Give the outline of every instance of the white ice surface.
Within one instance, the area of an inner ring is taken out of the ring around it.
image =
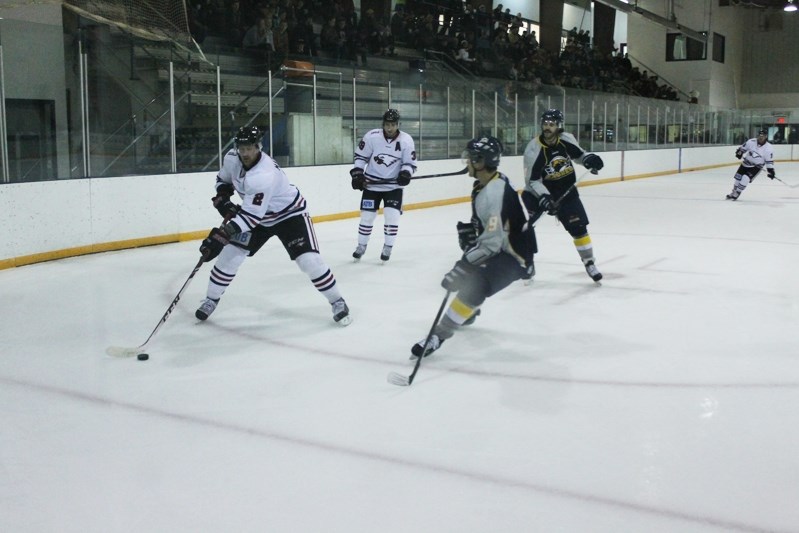
[[[568,234],[549,216],[538,222],[537,277],[530,287],[518,282],[485,303],[481,317],[424,362],[411,388],[387,384],[388,372],[410,373],[409,347],[426,334],[443,296],[439,280],[459,256],[454,223],[469,218],[468,204],[405,212],[391,261],[381,265],[382,216],[363,261],[352,263],[358,219],[316,225],[323,252],[355,317],[348,329],[333,325],[329,306],[275,241],[247,261],[208,323],[197,323],[192,314],[205,292],[209,268],[205,265],[150,348],[149,362],[106,357],[106,346],[144,342],[198,258],[197,241],[82,257],[0,271],[0,531],[9,532],[529,532],[646,532],[799,531],[799,190],[760,176],[736,203],[723,200],[732,185],[733,167],[583,188],[598,265],[606,277],[599,288],[585,274]],[[799,185],[799,164],[777,164],[779,176]],[[305,191],[313,212],[313,191]]]

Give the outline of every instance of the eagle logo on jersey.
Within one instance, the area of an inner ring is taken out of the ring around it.
[[[390,155],[384,154],[378,154],[373,157],[374,162],[378,164],[378,165],[382,165],[388,167],[392,166],[399,161],[399,158]]]
[[[555,156],[543,169],[545,174],[544,177],[545,180],[559,180],[573,173],[574,171],[570,159],[563,156]]]
[[[759,153],[755,151],[748,151],[744,156],[743,161],[745,166],[760,166],[764,165],[765,161],[763,156]]]

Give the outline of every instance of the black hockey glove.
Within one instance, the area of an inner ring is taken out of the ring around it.
[[[351,179],[351,185],[354,190],[364,190],[365,182],[364,170],[356,167],[350,170]]]
[[[583,156],[582,163],[584,167],[590,170],[595,173],[603,168],[604,164],[601,158],[597,155],[592,153],[588,153]]]
[[[229,216],[231,218],[236,215],[238,211],[238,207],[230,201],[231,196],[235,193],[235,191],[232,185],[227,183],[222,183],[217,188],[217,195],[211,199],[214,206],[223,218]]]
[[[211,261],[219,255],[224,247],[229,243],[229,239],[225,232],[219,228],[213,228],[202,242],[199,250],[205,262]]]
[[[397,184],[401,186],[405,186],[410,184],[411,178],[411,173],[406,170],[401,170],[397,178]]]
[[[546,211],[548,214],[553,216],[557,214],[557,207],[555,203],[551,199],[551,195],[542,195],[539,199],[538,204],[541,211]]]
[[[459,246],[463,251],[475,246],[477,239],[477,233],[474,224],[470,222],[458,222],[457,226]]]
[[[740,160],[743,156],[745,152],[744,151],[742,148],[738,148],[735,153],[735,157]]]
[[[767,171],[767,176],[772,180],[776,178],[776,174],[774,169],[772,168],[768,168]]]
[[[455,264],[453,268],[446,274],[441,283],[442,287],[451,292],[456,292],[461,289],[469,275],[476,271],[477,267],[476,267],[464,259],[460,259]]]

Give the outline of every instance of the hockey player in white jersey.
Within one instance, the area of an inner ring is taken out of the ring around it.
[[[289,256],[309,278],[316,288],[331,304],[334,322],[347,326],[351,321],[349,309],[339,290],[336,279],[320,254],[312,221],[303,196],[273,159],[262,151],[262,135],[257,127],[241,127],[235,137],[235,147],[226,154],[216,180],[216,195],[212,199],[213,205],[228,221],[220,228],[213,228],[199,248],[207,262],[218,257],[212,269],[205,299],[194,315],[200,320],[206,320],[215,310],[221,297],[234,278],[246,257],[254,255],[273,235],[279,238]],[[234,204],[230,198],[237,192],[241,199],[241,205]]]
[[[734,184],[731,193],[727,195],[725,199],[735,201],[765,166],[768,177],[772,180],[776,178],[773,159],[773,146],[767,141],[768,133],[766,129],[759,129],[757,137],[745,141],[736,151],[735,155],[741,162],[734,177]]]
[[[522,277],[533,258],[533,247],[532,228],[518,194],[505,175],[498,171],[502,148],[500,141],[492,136],[470,140],[463,154],[470,176],[475,179],[471,193],[472,205],[471,219],[469,223],[458,223],[459,244],[464,253],[442,280],[441,284],[446,290],[457,294],[429,337],[422,339],[411,347],[412,356],[426,356],[436,350],[462,326],[470,324],[480,312],[480,307],[486,300]]]
[[[352,189],[362,191],[360,206],[360,218],[358,230],[358,243],[353,255],[356,261],[362,257],[366,250],[381,201],[384,207],[384,244],[381,254],[381,261],[388,261],[397,237],[400,217],[402,212],[403,187],[409,185],[412,175],[416,170],[416,155],[414,141],[410,135],[399,130],[400,115],[396,109],[388,109],[383,116],[382,128],[373,129],[366,133],[359,143],[354,155],[354,166],[350,171]]]
[[[563,132],[563,113],[556,109],[551,109],[544,112],[541,117],[541,135],[533,138],[528,144],[524,152],[523,162],[526,186],[521,195],[532,221],[537,220],[544,212],[557,217],[565,229],[572,237],[574,245],[589,276],[597,283],[604,277],[595,265],[592,241],[587,229],[589,222],[587,214],[576,186],[576,176],[573,163],[576,162],[596,173],[603,168],[603,160],[597,155],[583,150],[573,135]]]

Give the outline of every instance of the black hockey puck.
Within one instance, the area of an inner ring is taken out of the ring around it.
[[[145,353],[141,353],[137,355],[137,359],[140,361],[145,361],[149,359],[149,354]]]

